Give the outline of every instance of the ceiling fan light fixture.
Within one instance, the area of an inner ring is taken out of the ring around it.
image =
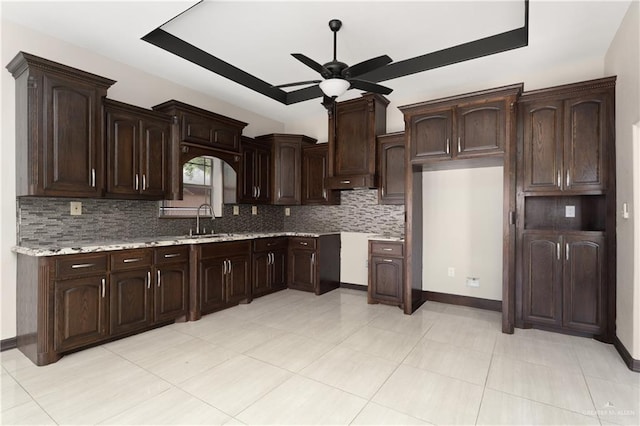
[[[340,78],[331,78],[323,81],[319,84],[320,88],[325,95],[331,97],[338,97],[344,94],[349,88],[350,84],[347,80]]]

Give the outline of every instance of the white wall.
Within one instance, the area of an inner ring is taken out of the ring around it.
[[[502,300],[502,241],[503,167],[481,168],[423,172],[423,290],[497,300]],[[466,286],[466,277],[475,277],[480,279],[480,287],[476,288]],[[448,267],[454,267],[455,277],[448,276]]]
[[[341,270],[340,281],[344,283],[363,285],[368,286],[368,243],[369,239],[373,234],[346,232],[341,232]]]
[[[3,175],[0,181],[0,200],[1,204],[0,229],[0,319],[1,323],[0,340],[16,336],[15,300],[16,288],[16,261],[11,249],[15,244],[16,227],[15,222],[16,203],[15,198],[15,89],[13,76],[3,68],[20,50],[115,80],[116,84],[109,89],[108,96],[114,99],[147,108],[170,99],[175,99],[249,123],[244,132],[250,136],[284,131],[284,124],[264,117],[242,108],[226,103],[172,82],[160,78],[57,39],[52,38],[13,23],[3,20],[1,24],[1,87],[1,107],[0,118],[2,155],[0,157],[0,169]]]
[[[640,120],[640,2],[634,1],[630,5],[621,25],[605,56],[605,69],[608,74],[617,75],[616,94],[616,170],[617,192],[617,302],[616,334],[635,359],[640,359],[640,271],[640,244],[638,240],[640,236],[640,148],[638,138],[634,139],[634,127]],[[631,213],[629,219],[623,219],[622,214],[622,203],[628,203]]]

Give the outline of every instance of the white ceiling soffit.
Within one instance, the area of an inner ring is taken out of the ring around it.
[[[162,28],[272,85],[319,78],[316,73],[292,57],[290,53],[302,53],[322,64],[332,59],[332,35],[327,22],[335,17],[343,21],[343,26],[338,35],[338,59],[350,65],[375,56],[388,54],[395,62],[520,27],[524,20],[524,0],[502,1],[386,1],[324,2],[302,1],[206,1],[199,5],[194,1],[165,1],[1,2],[3,18],[96,52],[116,60],[282,122],[287,122],[324,111],[319,98],[287,106],[141,40],[143,36],[192,6],[197,5]],[[561,2],[532,0],[530,4],[529,45],[523,48],[383,82],[394,90],[389,99],[418,99],[432,84],[442,84],[452,88],[468,86],[468,80],[499,81],[501,74],[509,76],[533,66],[543,69],[577,62],[590,57],[603,57],[631,1],[573,1]],[[350,90],[343,99],[358,96],[358,91]]]

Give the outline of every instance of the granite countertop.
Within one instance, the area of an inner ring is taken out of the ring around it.
[[[124,241],[110,241],[71,243],[65,243],[59,246],[36,247],[22,246],[17,246],[13,247],[13,251],[20,254],[35,256],[50,256],[108,251],[130,249],[156,247],[177,245],[198,244],[216,242],[235,241],[260,238],[297,236],[304,237],[319,237],[323,235],[329,235],[338,234],[339,232],[322,233],[304,232],[256,232],[254,233],[224,233],[194,236],[165,236],[140,238]]]
[[[403,235],[382,234],[378,235],[371,235],[368,240],[385,241],[391,241],[404,242],[404,237]]]

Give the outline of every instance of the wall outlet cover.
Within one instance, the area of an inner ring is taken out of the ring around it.
[[[252,215],[256,215],[258,214],[258,210],[257,206],[252,206],[251,211],[252,211]]]
[[[566,206],[565,207],[565,217],[568,218],[574,218],[576,213],[575,212],[575,206],[573,205],[568,205]]]
[[[285,210],[285,216],[290,216],[290,214],[291,212],[289,207],[286,207]]]
[[[235,205],[233,207],[233,215],[238,216],[239,214],[239,206]]]
[[[82,214],[82,203],[80,202],[70,202],[70,215],[75,216],[83,215]]]
[[[469,287],[480,287],[480,279],[475,277],[467,277],[466,284]]]
[[[455,277],[455,268],[453,267],[448,267],[447,272],[448,277]]]

